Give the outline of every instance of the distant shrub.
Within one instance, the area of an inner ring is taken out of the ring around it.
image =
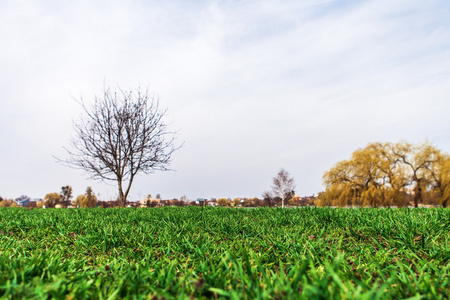
[[[231,201],[229,201],[229,200],[225,198],[221,198],[217,200],[219,201],[217,202],[219,206],[231,206]]]
[[[55,207],[55,205],[60,203],[62,200],[62,196],[58,193],[49,193],[45,195],[44,200],[44,205],[47,207]]]
[[[13,201],[15,200],[9,199],[11,200],[5,199],[0,202],[0,207],[17,207],[17,204]]]

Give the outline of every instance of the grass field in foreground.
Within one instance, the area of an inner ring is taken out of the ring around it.
[[[416,299],[450,299],[450,209],[341,209],[319,208],[281,209],[260,208],[251,209],[181,207],[146,209],[40,209],[0,208],[0,298],[110,299],[123,298],[154,299],[224,298],[241,299],[272,298],[277,299],[395,299],[412,297]]]

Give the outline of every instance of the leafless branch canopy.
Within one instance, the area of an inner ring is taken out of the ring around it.
[[[179,148],[174,146],[175,132],[170,132],[167,125],[163,120],[167,110],[160,109],[159,102],[149,95],[148,90],[143,92],[139,89],[135,92],[127,92],[120,90],[115,93],[106,88],[102,98],[96,98],[92,106],[87,106],[84,102],[80,102],[84,111],[84,115],[79,122],[74,122],[75,137],[71,143],[71,149],[66,149],[70,158],[63,161],[71,167],[81,169],[87,172],[91,178],[107,181],[117,181],[119,190],[119,198],[125,204],[131,185],[136,174],[141,173],[149,174],[157,170],[165,171],[169,170],[169,166],[173,152]],[[127,189],[123,189],[124,182],[128,182]]]
[[[295,188],[295,185],[294,180],[285,169],[281,169],[278,173],[276,177],[273,178],[273,184],[272,188],[274,195],[279,196],[282,200],[282,207],[284,207],[284,202],[286,198],[292,194]]]

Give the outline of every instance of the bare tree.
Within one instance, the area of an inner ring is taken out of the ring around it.
[[[273,206],[273,201],[274,201],[272,193],[269,191],[267,191],[262,194],[264,206],[268,206],[269,207]]]
[[[289,197],[294,194],[294,190],[295,186],[294,179],[290,177],[289,173],[285,170],[281,169],[278,173],[276,177],[273,178],[273,183],[272,190],[274,195],[280,197],[282,201],[282,208],[284,208],[284,203],[288,198]]]
[[[62,161],[71,167],[84,170],[93,179],[104,181],[114,181],[118,183],[119,199],[120,205],[125,206],[133,181],[138,173],[150,174],[157,170],[168,171],[173,152],[179,148],[173,145],[176,133],[169,131],[167,125],[163,120],[167,110],[160,108],[159,101],[149,95],[148,90],[142,92],[139,88],[136,92],[127,92],[120,90],[113,92],[105,88],[102,98],[95,97],[95,101],[91,106],[87,106],[81,99],[80,103],[83,109],[84,115],[79,122],[74,122],[75,136],[72,140],[71,149],[66,149],[69,155],[68,159]]]
[[[65,186],[64,185],[61,189],[60,195],[62,196],[61,202],[63,205],[64,206],[69,206],[71,201],[73,190],[71,186],[69,185]]]

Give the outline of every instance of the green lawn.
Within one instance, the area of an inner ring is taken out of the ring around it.
[[[450,299],[450,209],[341,209],[319,208],[281,209],[260,208],[252,209],[183,207],[164,208],[90,209],[42,209],[0,208],[0,297],[8,298],[105,299],[125,298],[162,299],[216,298],[249,299],[263,298],[284,299],[403,299]]]

